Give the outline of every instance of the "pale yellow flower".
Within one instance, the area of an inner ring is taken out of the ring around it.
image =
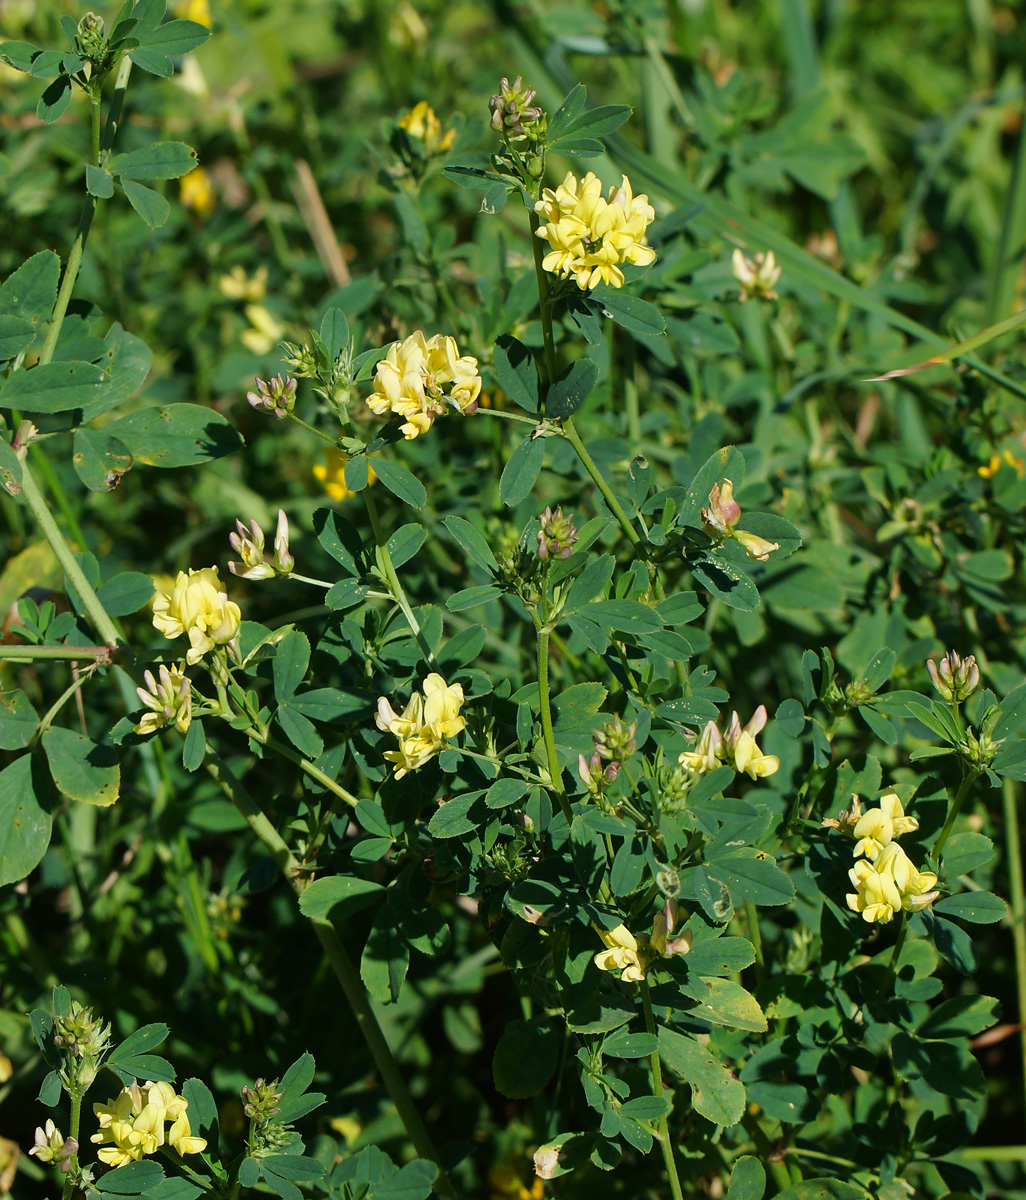
[[[853,833],[857,840],[854,850],[855,857],[864,855],[874,861],[885,846],[889,845],[896,836],[919,829],[917,818],[905,816],[901,802],[896,793],[888,793],[881,797],[879,807],[867,810],[854,825]]]
[[[623,924],[610,931],[596,930],[607,948],[594,956],[595,964],[602,970],[612,972],[620,972],[621,979],[626,982],[638,982],[644,979],[646,965],[642,958],[637,940]]]
[[[393,763],[395,778],[399,779],[426,763],[442,749],[444,742],[462,732],[467,722],[458,712],[464,701],[464,692],[460,684],[447,685],[441,675],[433,673],[426,677],[422,693],[415,691],[402,714],[397,714],[386,697],[379,698],[375,720],[377,727],[396,736],[399,740],[398,749],[384,753],[385,760]]]
[[[780,768],[777,756],[763,754],[756,741],[756,737],[767,724],[767,710],[761,704],[743,728],[737,713],[733,711],[726,735],[721,734],[715,722],[711,721],[706,724],[694,748],[681,754],[678,760],[691,774],[703,774],[722,764],[731,766],[736,771],[747,774],[754,780],[774,774]]]
[[[219,289],[227,299],[242,300],[253,303],[258,302],[266,296],[268,273],[267,266],[262,266],[250,278],[241,265],[235,265],[231,271],[219,277]]]
[[[208,216],[216,205],[213,189],[208,175],[202,166],[197,166],[179,179],[180,200],[184,208],[194,211],[200,218]]]
[[[934,890],[938,877],[931,872],[920,872],[897,843],[892,841],[881,849],[873,862],[863,857],[857,860],[848,874],[857,891],[846,896],[848,907],[853,911],[860,913],[867,922],[887,923],[902,910],[915,912],[925,908],[936,899],[939,893]]]
[[[723,744],[723,738],[715,722],[710,720],[703,729],[701,734],[693,749],[681,753],[678,760],[680,765],[685,767],[689,772],[699,775],[714,769],[719,765]]]
[[[206,1146],[205,1139],[192,1136],[186,1111],[188,1103],[169,1083],[148,1081],[145,1085],[134,1084],[124,1088],[119,1095],[105,1104],[95,1103],[94,1109],[100,1128],[90,1139],[101,1146],[96,1155],[101,1161],[112,1167],[119,1167],[153,1154],[167,1142],[181,1154],[201,1152]],[[172,1127],[165,1138],[165,1123],[172,1120]]]
[[[209,0],[178,0],[173,9],[178,18],[192,21],[209,28],[214,27],[209,4]]]
[[[396,122],[405,132],[421,142],[425,157],[432,157],[446,152],[450,149],[455,138],[455,129],[450,128],[443,133],[439,119],[433,110],[426,101],[420,101]]]
[[[470,415],[476,411],[482,383],[476,358],[460,355],[454,338],[437,334],[427,340],[419,329],[401,342],[393,343],[386,355],[377,365],[373,393],[366,402],[376,415],[383,416],[389,413],[405,418],[401,430],[408,441],[427,431],[437,416],[452,408],[464,415]]]
[[[629,180],[624,175],[620,186],[611,188],[608,198],[602,196],[602,182],[591,171],[580,181],[570,172],[556,190],[545,189],[534,209],[548,220],[537,231],[537,236],[549,242],[549,250],[542,261],[544,269],[563,278],[573,278],[583,292],[603,282],[612,287],[621,287],[625,279],[620,267],[624,262],[646,267],[655,261],[655,252],[647,243],[645,231],[656,215],[645,194],[634,197]]]
[[[153,625],[168,638],[188,635],[191,647],[185,660],[192,666],[217,645],[227,644],[237,636],[242,614],[237,604],[228,600],[215,566],[186,572],[179,572],[170,591],[159,591],[153,600]]]
[[[245,347],[257,355],[269,354],[285,334],[285,328],[263,305],[252,303],[245,306],[245,314],[251,326],[240,335],[240,339]]]
[[[735,528],[742,515],[742,510],[733,496],[733,485],[731,479],[725,479],[720,483],[714,484],[710,490],[708,507],[701,508],[701,517],[707,533],[716,540],[732,538],[738,542],[749,556],[759,561],[767,561],[770,553],[778,549],[780,544],[771,542],[753,533]]]

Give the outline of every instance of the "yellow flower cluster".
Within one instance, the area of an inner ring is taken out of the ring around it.
[[[385,753],[384,758],[393,763],[395,779],[399,779],[426,763],[440,751],[446,739],[453,738],[465,728],[466,722],[458,713],[464,701],[463,689],[460,684],[447,685],[441,674],[431,673],[424,680],[423,693],[414,692],[402,715],[397,715],[386,697],[379,698],[376,719],[377,728],[399,737],[398,750]]]
[[[398,126],[408,134],[421,142],[425,157],[432,157],[446,152],[450,149],[455,138],[455,129],[451,128],[443,133],[439,119],[434,111],[426,101],[420,101],[398,120]]]
[[[721,734],[716,723],[712,720],[705,726],[693,749],[679,755],[679,764],[694,774],[702,774],[721,765],[728,765],[738,772],[746,773],[754,780],[774,774],[779,768],[778,756],[763,754],[755,739],[767,723],[767,709],[761,704],[743,728],[737,713],[733,711],[726,735]]]
[[[623,982],[640,982],[653,962],[659,958],[687,954],[692,945],[692,932],[687,930],[677,937],[672,937],[678,917],[677,903],[668,898],[663,909],[655,916],[651,935],[641,935],[640,941],[622,924],[610,931],[596,929],[606,948],[594,955],[594,962],[599,969],[619,974]]]
[[[188,635],[191,647],[185,659],[192,666],[217,645],[228,644],[237,635],[241,621],[241,612],[238,605],[228,600],[215,566],[178,573],[171,587],[157,592],[153,601],[153,624],[167,639]]]
[[[312,469],[313,475],[322,485],[327,495],[337,503],[357,494],[347,487],[345,480],[345,468],[351,456],[340,450],[328,449],[325,453],[326,462],[315,464]],[[370,460],[368,460],[368,481],[371,485],[378,479]]]
[[[181,1155],[199,1153],[207,1146],[204,1138],[193,1136],[187,1112],[188,1102],[167,1083],[147,1081],[144,1085],[135,1084],[124,1088],[118,1096],[104,1104],[94,1103],[94,1113],[99,1120],[100,1130],[90,1138],[101,1147],[97,1152],[99,1160],[110,1166],[119,1167],[155,1153],[166,1143]],[[172,1122],[170,1129],[165,1131],[167,1121]]]
[[[408,441],[426,432],[436,417],[450,407],[464,415],[470,415],[477,410],[482,383],[476,357],[460,356],[455,338],[436,334],[427,340],[419,329],[403,341],[393,343],[385,357],[377,364],[373,393],[366,402],[376,415],[394,414],[404,418],[401,430]]]
[[[894,792],[881,796],[880,807],[862,812],[860,799],[854,795],[851,807],[835,819],[824,820],[824,826],[842,830],[857,839],[854,849],[856,862],[848,874],[856,891],[846,895],[848,907],[869,922],[887,923],[902,910],[916,912],[926,907],[937,898],[937,876],[931,872],[920,872],[895,839],[902,834],[918,829],[918,822],[914,817],[906,816],[899,798]]]
[[[187,209],[191,209],[201,218],[208,216],[217,205],[210,179],[203,167],[197,166],[179,179],[180,202]]]
[[[602,182],[591,171],[579,182],[571,171],[557,190],[545,189],[534,209],[549,222],[537,229],[537,236],[547,241],[550,248],[543,260],[543,268],[564,278],[573,277],[581,291],[589,290],[604,282],[613,287],[621,287],[625,279],[619,266],[625,262],[645,267],[655,261],[655,252],[647,243],[645,231],[656,215],[645,194],[634,197],[629,179],[623,175],[620,187],[611,187],[608,199],[602,196]]]

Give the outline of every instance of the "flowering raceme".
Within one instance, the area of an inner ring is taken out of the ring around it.
[[[738,772],[746,773],[754,780],[774,774],[779,768],[779,759],[774,755],[764,755],[754,740],[767,723],[767,709],[761,704],[743,728],[737,713],[733,711],[727,733],[723,736],[714,721],[707,722],[693,749],[682,753],[677,761],[692,774],[702,774],[722,764],[730,766]]]
[[[101,1161],[112,1167],[119,1167],[153,1154],[166,1143],[182,1155],[202,1152],[207,1140],[193,1135],[187,1114],[188,1102],[167,1083],[147,1081],[144,1085],[125,1087],[119,1095],[105,1104],[94,1103],[94,1112],[101,1128],[90,1139],[101,1146],[96,1155]],[[170,1130],[164,1130],[167,1121],[172,1121]]]
[[[437,334],[427,340],[419,329],[401,342],[394,342],[385,357],[377,364],[373,393],[366,402],[375,414],[381,416],[391,413],[404,418],[401,430],[408,441],[428,431],[436,417],[451,407],[465,416],[476,412],[482,384],[476,357],[460,356],[455,338]]]
[[[453,738],[465,728],[465,719],[458,713],[464,701],[463,689],[460,684],[447,685],[441,675],[432,672],[424,681],[423,692],[414,692],[402,715],[396,714],[387,698],[380,697],[375,721],[378,728],[393,734],[399,738],[398,750],[384,753],[385,759],[393,763],[395,778],[399,779],[426,763],[440,751],[446,739]]]
[[[190,681],[184,676],[185,663],[177,667],[160,666],[158,682],[150,671],[145,671],[144,678],[147,688],[137,687],[137,694],[148,710],[134,727],[136,735],[145,736],[173,723],[182,734],[186,734],[191,723],[192,706]]]
[[[166,638],[175,638],[184,634],[189,637],[191,647],[186,656],[188,664],[193,665],[217,645],[227,644],[235,638],[241,621],[241,612],[238,605],[228,600],[215,567],[179,572],[170,590],[157,592],[153,601],[153,624]]]
[[[591,171],[579,182],[571,171],[557,189],[545,189],[535,208],[549,222],[537,229],[537,236],[549,242],[549,251],[543,259],[543,268],[564,278],[573,277],[581,291],[591,290],[601,282],[620,288],[625,280],[619,266],[625,262],[645,267],[655,261],[655,252],[647,243],[645,231],[656,215],[645,194],[634,197],[629,179],[623,175],[620,187],[611,187],[608,199],[602,196],[602,183]]]

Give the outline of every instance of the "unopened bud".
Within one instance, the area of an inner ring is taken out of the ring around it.
[[[533,104],[536,92],[523,84],[522,78],[518,76],[512,85],[506,76],[502,78],[499,92],[490,97],[489,104],[491,129],[510,140],[528,137],[536,141],[541,140],[547,123],[542,108]]]
[[[732,262],[733,274],[741,286],[740,299],[743,303],[751,296],[767,299],[777,299],[778,295],[773,289],[781,273],[781,268],[776,264],[773,252],[757,253],[750,259],[738,248],[733,251]]]
[[[264,555],[265,539],[262,529],[256,521],[251,519],[247,525],[240,520],[236,520],[236,532],[229,535],[229,542],[242,561],[229,561],[229,570],[239,577],[251,580],[261,580],[273,578],[278,575],[288,575],[294,569],[294,558],[289,550],[289,528],[287,518],[283,510],[279,510],[274,546],[274,557],[269,562]]]
[[[70,1170],[72,1157],[78,1152],[79,1144],[73,1137],[65,1139],[52,1120],[48,1119],[44,1127],[37,1127],[34,1136],[34,1145],[29,1151],[30,1155],[37,1157],[41,1163],[53,1163],[65,1174]]]
[[[625,725],[618,715],[601,729],[594,732],[592,736],[597,752],[601,758],[612,760],[622,765],[636,750],[637,721]]]
[[[569,558],[578,539],[578,532],[573,523],[573,514],[564,515],[560,505],[554,513],[548,506],[540,518],[541,527],[537,535],[538,545],[538,557],[543,561],[550,559],[565,559]]]
[[[244,1114],[257,1124],[263,1124],[279,1113],[282,1093],[278,1091],[278,1079],[267,1083],[260,1077],[252,1087],[243,1085],[241,1092]]]
[[[254,408],[269,411],[278,419],[282,419],[294,410],[297,384],[296,378],[279,374],[268,381],[256,379],[257,390],[248,392],[247,399]]]
[[[927,661],[927,668],[936,689],[944,699],[958,703],[968,698],[976,689],[980,680],[980,673],[974,655],[969,655],[963,660],[958,653],[952,650],[947,653],[938,664],[931,660]]]

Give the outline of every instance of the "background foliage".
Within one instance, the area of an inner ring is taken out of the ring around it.
[[[359,354],[421,329],[451,333],[484,367],[484,411],[380,452],[411,470],[426,494],[414,507],[374,484],[396,564],[440,665],[467,690],[468,748],[510,745],[539,768],[534,626],[506,584],[544,506],[561,504],[594,539],[572,569],[598,572],[553,638],[551,669],[558,751],[575,803],[584,803],[575,763],[608,715],[638,721],[645,763],[616,784],[651,790],[705,720],[766,705],[773,719],[760,741],[782,769],[756,785],[728,780],[688,801],[708,865],[734,839],[777,860],[771,874],[689,876],[680,898],[696,930],[715,929],[736,954],[707,972],[755,995],[760,1015],[684,1024],[710,1059],[681,1066],[671,1122],[689,1195],[760,1196],[744,1155],[764,1165],[770,1195],[1023,1195],[1023,979],[1008,918],[977,924],[968,903],[915,920],[904,980],[888,974],[895,934],[846,912],[848,848],[814,827],[860,795],[915,794],[920,859],[932,847],[960,778],[957,757],[925,757],[947,739],[924,664],[952,647],[975,655],[992,696],[966,706],[972,723],[1000,700],[1001,774],[975,782],[941,863],[948,892],[1008,896],[1024,921],[1015,810],[1021,777],[1026,381],[1014,332],[940,367],[879,384],[866,379],[921,360],[1023,308],[1022,22],[1011,6],[943,0],[887,6],[826,3],[310,4],[213,3],[214,37],[178,60],[171,80],[135,71],[116,149],[141,154],[155,141],[191,145],[206,175],[175,183],[191,157],[136,175],[171,203],[155,229],[118,193],[95,220],[56,361],[98,360],[113,322],[138,342],[123,342],[125,393],[89,427],[115,434],[136,459],[110,491],[104,439],[53,438],[32,458],[60,521],[144,664],[169,650],[150,625],[146,576],[227,561],[231,521],[290,515],[298,571],[331,581],[360,576],[352,556],[375,539],[359,496],[329,497],[314,468],[337,466],[303,427],[253,410],[245,392],[281,368],[280,340],[304,341],[332,309],[345,313]],[[651,1090],[637,1046],[618,1046],[608,1013],[633,993],[587,966],[601,945],[591,926],[618,906],[650,926],[653,881],[675,818],[624,829],[619,811],[569,841],[553,827],[556,868],[544,874],[519,808],[546,834],[547,790],[492,793],[493,772],[455,755],[391,783],[372,716],[378,695],[406,698],[425,676],[421,652],[398,611],[353,592],[337,605],[296,580],[231,585],[246,621],[303,629],[288,643],[304,688],[334,690],[316,724],[278,716],[280,735],[361,800],[340,813],[299,768],[225,727],[209,740],[299,854],[316,842],[325,875],[369,885],[330,914],[363,976],[424,1120],[468,1196],[668,1195],[652,1137],[659,1106],[622,1111]],[[173,733],[139,746],[125,734],[117,805],[99,808],[53,793],[53,840],[33,873],[2,888],[1,1136],[27,1148],[46,1111],[35,1100],[46,1071],[26,1015],[61,983],[111,1021],[117,1037],[166,1021],[177,1074],[207,1081],[227,1145],[239,1150],[246,1126],[238,1089],[313,1052],[325,1105],[299,1122],[309,1151],[330,1168],[335,1155],[379,1146],[399,1164],[413,1155],[316,939],[246,822]],[[460,187],[442,166],[488,167],[488,95],[520,73],[552,114],[579,80],[592,106],[630,104],[634,116],[583,162],[552,153],[546,183],[590,168],[611,184],[625,171],[656,207],[656,264],[560,323],[561,353],[594,361],[598,383],[576,420],[591,453],[634,519],[690,510],[675,537],[702,542],[697,510],[724,477],[772,539],[790,522],[798,534],[763,566],[725,555],[729,569],[667,559],[661,620],[652,621],[647,585],[601,499],[566,440],[539,438],[519,481],[503,472],[530,427],[487,415],[517,400],[497,339],[542,347],[529,230],[518,197]],[[48,124],[35,115],[44,82],[0,64],[1,279],[42,251],[67,257],[79,216],[90,133],[84,95]],[[63,572],[23,504],[0,492],[5,524],[0,610],[45,641],[87,641],[69,614]],[[56,726],[109,746],[127,709],[111,672],[64,709]],[[3,38],[57,47],[68,5],[1,0]],[[4,662],[2,682],[43,714],[71,682],[68,665]],[[729,261],[734,247],[777,254],[779,299],[740,301]],[[530,1156],[560,1133],[588,1132],[580,1168],[537,1188]],[[431,158],[395,122],[424,98],[456,139]],[[203,426],[163,443],[138,414],[182,402],[204,406]],[[29,716],[0,720],[0,769],[26,771]],[[282,651],[252,672],[260,704],[290,704]],[[15,1196],[47,1194],[48,1175],[23,1153],[6,1184]],[[331,416],[304,381],[298,411],[327,430]],[[787,1192],[823,1174],[859,1191]],[[715,1110],[681,1083],[708,1078],[722,1106]],[[369,440],[381,424],[355,401],[356,436]],[[652,985],[656,1005],[672,1010],[670,975]],[[25,400],[8,382],[0,396],[5,415]],[[608,872],[581,860],[617,846]],[[811,823],[786,827],[797,796]],[[598,993],[604,1016],[573,1018]],[[59,786],[59,753],[42,740]],[[204,20],[195,2],[173,16]]]

